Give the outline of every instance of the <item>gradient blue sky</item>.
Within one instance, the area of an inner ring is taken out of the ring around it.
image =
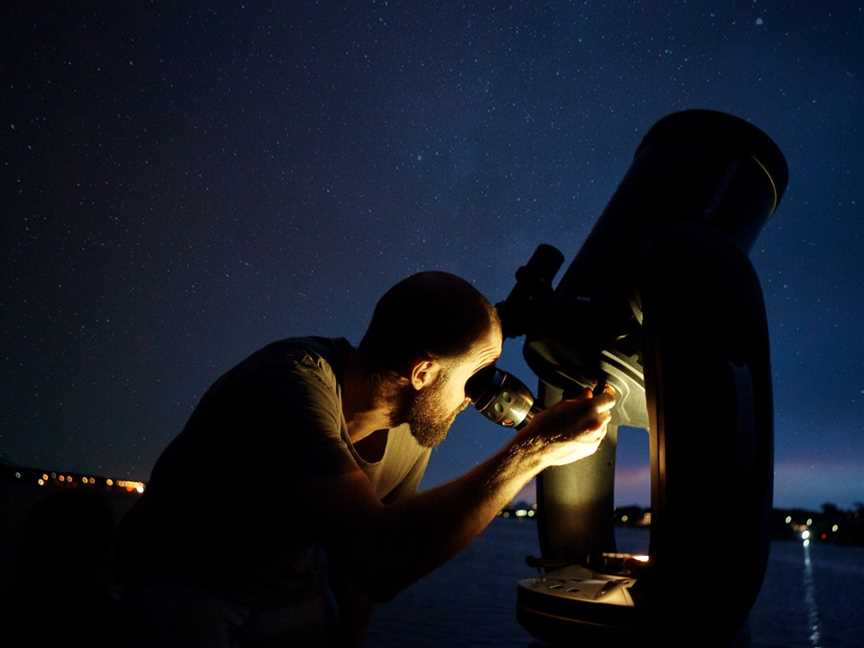
[[[861,335],[864,231],[862,220],[864,12],[852,3],[761,2],[725,3],[467,3],[257,3],[67,3],[47,11],[13,3],[3,22],[0,163],[5,209],[0,225],[3,288],[0,299],[0,451],[22,464],[145,479],[161,449],[179,431],[202,393],[220,373],[271,340],[296,335],[344,336],[357,344],[380,293],[416,270],[441,269],[462,275],[496,302],[510,292],[514,272],[540,242],[552,242],[571,259],[613,193],[645,131],[661,116],[686,108],[712,108],[743,116],[770,134],[788,157],[791,180],[783,204],[754,247],[752,258],[765,292],[771,337],[776,419],[775,505],[816,507],[829,500],[845,508],[864,499],[864,354]],[[500,447],[508,434],[468,409],[433,456],[424,488],[459,475]],[[617,503],[648,505],[647,434],[627,429],[620,439]],[[521,356],[521,341],[508,341],[500,364],[534,384]]]

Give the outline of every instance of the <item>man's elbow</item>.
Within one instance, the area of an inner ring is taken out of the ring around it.
[[[356,586],[365,592],[369,599],[375,603],[387,603],[395,598],[397,594],[405,588],[404,578],[400,578],[401,573],[392,554],[388,557],[378,554],[377,558],[367,554],[365,558],[361,558],[355,565],[352,576]],[[373,551],[373,555],[378,553]]]
[[[386,574],[386,570],[375,567],[372,561],[367,559],[360,562],[353,562],[349,564],[342,562],[334,576],[334,582],[339,583],[341,587],[354,592],[363,597],[377,604],[390,602],[403,588],[396,584],[395,580]]]
[[[351,520],[339,528],[327,530],[329,539],[326,543],[331,551],[335,568],[349,579],[375,603],[387,603],[419,577],[417,535],[405,521],[410,518],[398,503],[383,505],[366,505],[362,515],[342,516],[336,519]]]
[[[371,519],[362,527],[356,527],[349,533],[339,534],[343,537],[351,537],[351,542],[327,542],[331,567],[339,579],[343,578],[350,581],[352,588],[360,592],[375,603],[385,603],[390,601],[405,587],[400,584],[399,553],[398,549],[390,540],[392,533],[382,533],[382,521],[380,517]]]

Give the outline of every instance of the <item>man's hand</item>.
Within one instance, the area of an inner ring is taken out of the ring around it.
[[[538,454],[542,467],[565,465],[594,454],[605,437],[608,423],[611,418],[611,410],[615,404],[614,390],[607,386],[602,394],[595,397],[590,389],[586,389],[575,398],[564,400],[541,412],[517,435],[516,443]]]

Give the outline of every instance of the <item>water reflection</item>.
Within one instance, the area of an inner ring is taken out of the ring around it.
[[[810,632],[809,639],[812,648],[821,648],[820,618],[815,596],[815,591],[812,565],[810,553],[810,542],[806,538],[803,543],[804,553],[804,585],[805,603],[808,615],[808,628]]]

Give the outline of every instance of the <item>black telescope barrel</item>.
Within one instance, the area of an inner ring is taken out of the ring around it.
[[[697,225],[731,240],[747,255],[770,215],[777,209],[788,182],[788,168],[782,152],[767,134],[741,118],[712,110],[686,110],[661,118],[644,136],[625,175],[594,227],[557,285],[554,298],[559,330],[544,337],[564,353],[574,342],[571,332],[577,324],[586,332],[594,320],[599,334],[586,336],[589,345],[597,346],[601,330],[608,341],[633,328],[634,290],[645,249],[680,225]]]
[[[741,151],[749,150],[765,168],[768,175],[774,184],[778,195],[777,207],[788,183],[788,167],[784,156],[775,143],[762,131],[743,119],[717,111],[695,109],[671,114],[661,119],[646,133],[637,149],[635,157],[656,144],[663,146],[675,143],[685,146],[691,146],[695,143],[711,150],[727,150],[732,157]]]

